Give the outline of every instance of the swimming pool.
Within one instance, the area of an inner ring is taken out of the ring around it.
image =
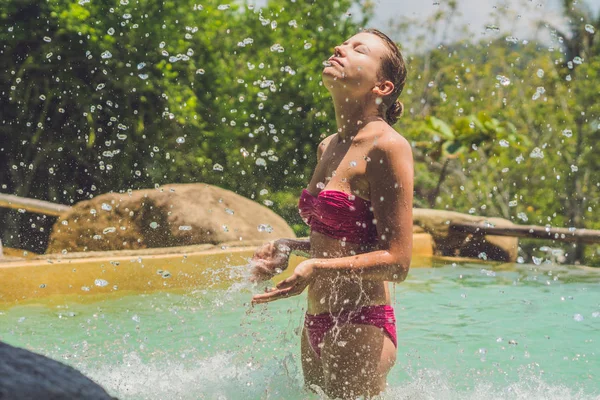
[[[422,268],[413,264],[407,280],[393,289],[399,339],[398,360],[388,379],[390,387],[383,398],[394,399],[600,399],[600,359],[599,355],[600,303],[600,271],[588,268],[521,264],[483,264],[435,259],[432,267]],[[180,288],[142,294],[106,293],[98,297],[78,298],[42,298],[30,303],[0,307],[0,340],[41,353],[77,368],[103,386],[112,394],[123,399],[236,399],[240,398],[299,399],[309,396],[301,390],[302,379],[299,358],[299,340],[305,304],[304,295],[252,308],[248,303],[255,288],[238,279],[243,275],[242,267],[229,267],[232,284],[193,289]]]

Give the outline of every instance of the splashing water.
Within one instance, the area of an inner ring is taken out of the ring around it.
[[[248,304],[252,293],[261,291],[266,284],[256,285],[247,282],[248,267],[238,265],[217,270],[205,269],[211,285],[190,291],[177,290],[134,295],[107,295],[86,303],[78,303],[73,300],[13,306],[0,312],[0,336],[8,343],[28,348],[74,366],[121,399],[220,399],[249,398],[300,399],[321,398],[302,391],[302,374],[299,357],[299,344],[306,298],[301,296],[251,308]],[[388,376],[389,386],[381,399],[442,399],[593,400],[600,392],[597,344],[594,340],[600,323],[599,295],[600,271],[541,264],[504,265],[468,263],[411,269],[408,279],[391,291],[398,324],[399,347],[397,363]],[[228,277],[226,285],[216,277]]]

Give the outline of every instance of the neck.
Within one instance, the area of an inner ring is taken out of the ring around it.
[[[352,139],[358,132],[365,125],[369,122],[377,120],[383,120],[379,113],[375,104],[370,106],[360,101],[337,101],[334,98],[334,106],[335,110],[338,135],[343,139]]]

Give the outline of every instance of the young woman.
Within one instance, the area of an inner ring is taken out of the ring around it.
[[[310,257],[295,268],[293,275],[281,282],[277,286],[253,297],[253,303],[263,303],[300,294],[308,287],[308,305],[301,341],[302,365],[307,386],[318,385],[332,398],[370,397],[380,394],[386,388],[386,377],[395,362],[397,346],[394,312],[390,304],[388,282],[402,282],[408,274],[412,250],[413,159],[410,144],[391,127],[402,112],[403,106],[397,99],[405,84],[406,67],[398,47],[384,34],[372,28],[360,32],[335,48],[335,52],[322,72],[322,78],[333,99],[338,129],[336,133],[324,139],[317,149],[317,165],[307,188],[303,190],[299,202],[299,212],[311,229],[310,240],[280,239],[265,245],[257,250],[251,263],[253,280],[266,280],[286,268],[291,251],[305,251]]]

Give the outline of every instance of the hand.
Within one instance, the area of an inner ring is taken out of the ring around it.
[[[267,289],[265,293],[253,296],[252,300],[252,304],[259,304],[297,295],[303,292],[306,287],[314,280],[315,274],[315,269],[313,261],[309,259],[300,263],[295,269],[293,275],[276,285],[276,288]]]
[[[250,280],[252,282],[258,282],[270,279],[270,278],[286,269],[288,264],[291,251],[290,247],[278,240],[269,242],[257,249],[249,264],[251,273]]]

